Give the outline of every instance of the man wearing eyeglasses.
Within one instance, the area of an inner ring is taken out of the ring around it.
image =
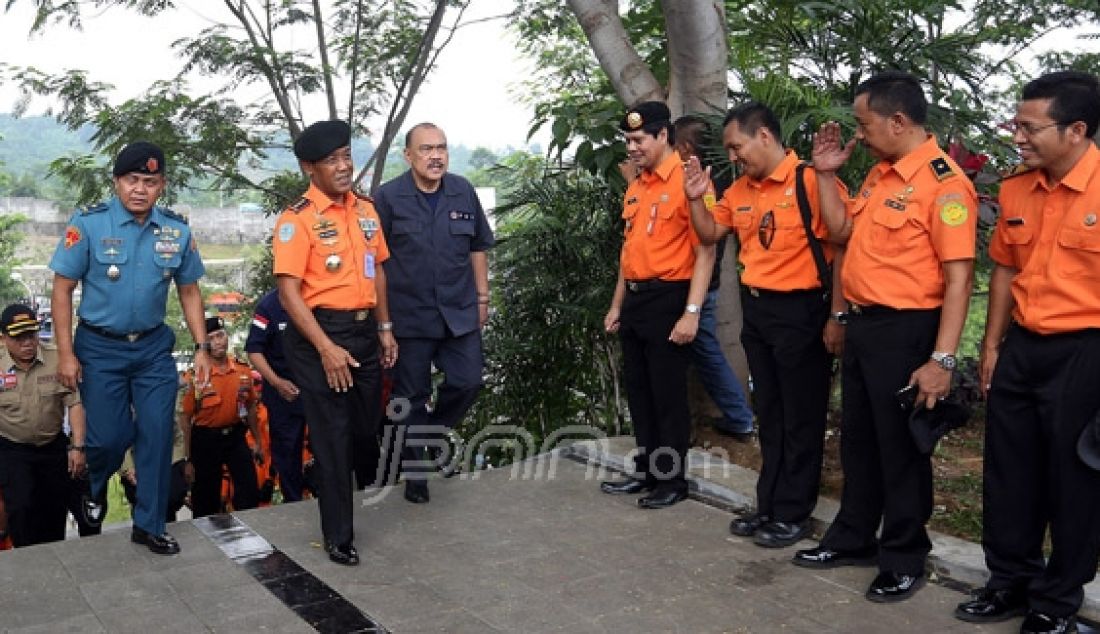
[[[1100,471],[1086,463],[1088,441],[1095,436],[1100,402],[1100,195],[1100,154],[1092,140],[1100,123],[1100,84],[1095,76],[1078,72],[1056,72],[1038,78],[1025,85],[1010,128],[1025,170],[1004,180],[999,192],[1001,211],[989,249],[995,265],[991,278],[986,328],[981,351],[981,379],[987,402],[984,472],[983,545],[991,579],[971,600],[957,606],[956,617],[971,622],[1000,621],[1026,613],[1021,632],[1076,632],[1075,616],[1083,600],[1082,587],[1095,577],[1100,547]],[[1044,536],[1049,532],[1051,543],[1049,558],[1044,559]]]
[[[829,391],[831,355],[841,351],[844,298],[827,293],[833,275],[825,263],[833,260],[833,248],[826,241],[828,235],[842,229],[842,225],[826,229],[825,217],[843,219],[847,191],[833,173],[821,175],[811,168],[801,172],[814,240],[820,245],[823,262],[820,271],[802,217],[798,197],[799,157],[783,145],[779,121],[767,106],[751,101],[730,110],[724,121],[723,141],[731,160],[743,172],[710,213],[702,202],[711,169],[702,170],[698,157],[692,157],[686,166],[685,193],[691,205],[692,222],[703,244],[713,244],[735,229],[739,240],[739,260],[744,267],[742,301],[744,323],[741,336],[754,382],[755,409],[759,417],[762,465],[757,485],[757,509],[753,514],[733,520],[729,529],[735,535],[752,538],[758,546],[777,548],[789,546],[810,534],[810,519],[818,497]],[[835,317],[829,320],[830,306]]]
[[[619,334],[622,347],[626,393],[637,444],[633,475],[624,481],[602,483],[601,490],[609,494],[649,493],[637,501],[641,508],[656,509],[670,507],[687,497],[686,464],[691,427],[687,395],[687,370],[692,354],[690,344],[695,338],[715,256],[713,246],[702,246],[691,225],[687,200],[684,194],[682,162],[675,148],[675,130],[668,107],[662,102],[644,102],[628,110],[620,122],[630,160],[642,171],[626,190],[624,201],[624,240],[620,256],[618,280],[604,324],[607,332]]]
[[[928,104],[918,79],[904,72],[888,72],[873,76],[856,87],[853,111],[857,125],[854,139],[844,145],[837,123],[825,124],[815,140],[814,159],[818,176],[839,170],[859,141],[877,160],[850,206],[850,217],[832,220],[852,227],[840,275],[841,291],[850,305],[843,352],[841,451],[844,485],[839,513],[817,548],[797,551],[794,564],[814,568],[872,564],[877,559],[879,571],[864,596],[874,602],[893,602],[907,599],[923,585],[925,561],[931,545],[925,526],[933,509],[931,456],[920,453],[909,432],[907,411],[898,406],[897,391],[914,385],[916,403],[931,409],[949,393],[955,358],[969,303],[976,238],[977,200],[974,186],[925,128]]]
[[[447,171],[449,159],[447,140],[443,130],[429,122],[413,126],[406,134],[404,155],[410,169],[380,187],[374,197],[391,255],[385,266],[390,282],[390,302],[395,334],[402,353],[393,371],[394,385],[386,416],[398,426],[398,442],[387,448],[395,454],[402,438],[406,500],[413,503],[428,503],[430,499],[426,476],[430,467],[428,444],[440,449],[442,437],[464,417],[481,390],[483,362],[481,330],[488,320],[490,302],[487,252],[494,244],[493,232],[473,186],[465,179]],[[444,374],[430,411],[426,407],[432,396],[432,365]]]
[[[3,492],[8,528],[14,547],[64,540],[70,478],[82,477],[85,467],[85,419],[79,392],[62,384],[57,378],[58,356],[55,347],[40,344],[38,334],[40,327],[34,312],[25,305],[11,304],[0,315],[0,337],[4,344],[0,351],[0,488]],[[66,411],[72,431],[72,443],[62,429]]]

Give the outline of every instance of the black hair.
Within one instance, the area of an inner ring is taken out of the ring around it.
[[[761,127],[767,128],[779,143],[782,144],[781,127],[778,119],[772,110],[764,104],[754,101],[748,101],[729,110],[724,118],[723,128],[733,122],[737,122],[740,131],[749,136],[754,136]]]
[[[1100,123],[1100,83],[1095,76],[1089,73],[1076,71],[1059,71],[1043,75],[1026,84],[1022,92],[1022,100],[1051,99],[1049,114],[1061,129],[1078,121],[1085,122],[1087,129],[1087,136],[1094,136]]]
[[[685,115],[674,121],[675,135],[679,142],[687,144],[690,148],[693,154],[701,156],[706,147],[712,143],[712,134],[709,124],[703,119],[694,115]]]
[[[676,133],[675,127],[671,121],[666,120],[650,122],[645,123],[638,129],[647,133],[655,138],[657,138],[661,130],[667,130],[667,141],[669,145],[675,145]]]
[[[904,113],[914,124],[924,125],[927,119],[928,104],[919,80],[912,74],[901,71],[886,71],[873,76],[858,85],[855,90],[854,97],[866,94],[868,107],[880,116],[889,117],[898,112]]]

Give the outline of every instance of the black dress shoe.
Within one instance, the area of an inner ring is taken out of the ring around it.
[[[883,570],[872,582],[865,596],[869,600],[882,603],[905,601],[924,585],[924,575],[913,575],[901,574]]]
[[[1034,610],[1029,610],[1021,626],[1020,634],[1069,634],[1077,632],[1075,616],[1061,617],[1051,615]]]
[[[99,498],[94,498],[88,493],[81,494],[81,502],[80,507],[83,518],[86,525],[92,528],[97,528],[101,526],[108,509],[108,504],[105,494]]]
[[[404,498],[411,503],[429,503],[430,497],[427,482],[423,480],[406,480],[405,485]]]
[[[154,535],[144,530],[137,527],[132,527],[131,541],[135,543],[147,546],[150,551],[156,554],[167,555],[172,555],[180,552],[180,547],[177,541],[170,535],[166,533],[159,535]]]
[[[770,516],[757,512],[750,515],[742,516],[731,521],[730,526],[730,532],[734,535],[742,537],[752,537],[758,530],[771,521]]]
[[[768,548],[783,548],[798,542],[810,535],[811,530],[809,521],[797,523],[790,522],[772,521],[761,528],[757,531],[753,540],[756,545]]]
[[[869,549],[857,551],[839,551],[820,546],[815,548],[797,551],[791,561],[796,565],[809,568],[826,569],[844,566],[866,566],[873,565],[876,561],[877,549]]]
[[[954,613],[957,618],[964,621],[976,623],[999,622],[1025,614],[1027,610],[1026,596],[1021,592],[1008,589],[995,590],[987,588],[980,588],[972,593],[972,599],[959,604]]]
[[[643,497],[638,500],[639,507],[646,509],[661,509],[669,507],[687,498],[688,495],[686,490],[677,490],[658,491]]]
[[[341,565],[352,566],[359,564],[359,556],[354,546],[350,542],[342,545],[337,545],[330,543],[326,543],[326,547],[330,560]]]
[[[601,491],[608,494],[617,495],[635,494],[651,490],[654,487],[642,480],[631,478],[623,481],[608,481],[601,483],[600,487]]]

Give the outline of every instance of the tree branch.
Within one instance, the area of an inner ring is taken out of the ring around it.
[[[599,62],[620,99],[628,106],[649,100],[663,100],[665,96],[662,87],[630,41],[618,12],[618,2],[614,0],[568,0],[568,5],[576,16]]]
[[[329,116],[330,120],[334,120],[338,118],[338,114],[336,106],[335,95],[332,78],[332,70],[329,63],[326,39],[324,33],[324,26],[321,13],[320,0],[313,0],[314,14],[314,20],[316,28],[322,74],[324,82],[329,110]]]

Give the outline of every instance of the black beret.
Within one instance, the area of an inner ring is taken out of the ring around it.
[[[308,162],[316,162],[326,157],[339,148],[350,145],[351,137],[351,128],[347,122],[340,120],[330,120],[317,122],[307,127],[294,142],[294,154],[300,160]]]
[[[205,323],[205,327],[207,334],[217,331],[226,329],[225,328],[223,317],[217,316],[206,317]]]
[[[144,141],[136,141],[123,147],[116,159],[113,169],[113,175],[117,177],[134,172],[145,174],[163,174],[165,167],[165,159],[163,151],[157,145]]]
[[[915,406],[909,417],[909,425],[910,433],[919,452],[925,455],[931,455],[939,439],[948,432],[964,425],[970,419],[970,411],[968,407],[953,400],[937,401],[935,408],[926,409],[922,402]]]
[[[637,130],[648,124],[662,123],[671,121],[671,112],[665,103],[656,101],[648,101],[639,104],[627,111],[620,122],[619,126],[622,131],[628,132]]]
[[[36,332],[41,330],[34,311],[28,306],[21,304],[13,304],[6,307],[0,317],[0,329],[7,335],[13,337],[29,332]]]

